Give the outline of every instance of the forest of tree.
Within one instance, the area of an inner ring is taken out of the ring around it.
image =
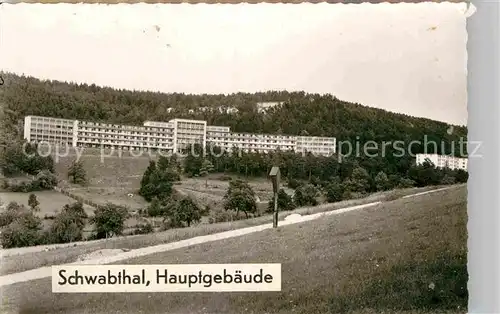
[[[427,141],[438,142],[437,153],[458,155],[461,151],[459,147],[461,138],[466,141],[467,131],[466,126],[455,126],[450,135],[447,131],[450,126],[446,123],[394,113],[340,100],[331,95],[310,94],[303,92],[273,91],[253,93],[238,93],[227,95],[193,95],[178,93],[164,93],[121,90],[93,85],[44,80],[4,72],[5,85],[0,105],[2,107],[3,133],[20,133],[19,122],[26,115],[36,115],[124,124],[140,125],[146,120],[166,121],[173,118],[190,118],[207,120],[210,125],[219,125],[230,126],[232,130],[237,132],[278,133],[294,135],[329,136],[336,137],[338,141],[347,141],[362,143],[372,140],[378,143],[385,141],[423,142],[426,135]],[[284,101],[283,106],[270,108],[266,114],[258,113],[256,103],[265,101]],[[238,108],[238,113],[222,113],[216,109],[222,106]],[[423,145],[413,145],[411,153],[419,153],[425,151]],[[188,112],[199,107],[207,107],[213,110]],[[434,145],[429,145],[427,152],[434,153]],[[465,152],[465,144],[461,152]],[[390,155],[390,149],[386,155]]]

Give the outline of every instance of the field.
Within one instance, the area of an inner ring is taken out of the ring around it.
[[[150,158],[156,158],[145,153],[141,156],[135,157],[125,152],[120,156],[115,152],[108,151],[102,156],[110,156],[101,158],[100,151],[87,149],[80,158],[85,168],[88,180],[88,185],[83,187],[70,184],[67,180],[67,170],[76,157],[74,153],[64,157],[60,156],[56,158],[56,172],[61,182],[61,187],[77,195],[101,204],[111,202],[115,204],[128,206],[132,211],[146,207],[147,203],[137,194],[142,176],[149,163]],[[228,181],[219,180],[220,174],[213,174],[208,177],[208,188],[205,188],[205,178],[184,178],[175,188],[181,193],[192,197],[197,200],[200,205],[208,205],[212,208],[220,208],[222,204],[222,199],[229,185]],[[248,181],[256,193],[258,203],[265,203],[272,198],[272,189],[271,182],[265,179],[252,179]],[[291,189],[286,190],[291,193]]]
[[[60,181],[60,186],[65,189],[76,195],[89,199],[99,204],[104,204],[110,202],[119,205],[125,205],[134,210],[145,207],[147,204],[140,196],[136,195],[139,188],[142,175],[149,163],[149,157],[145,155],[141,157],[134,157],[127,155],[119,156],[110,152],[105,152],[109,157],[104,157],[101,159],[100,151],[86,149],[80,159],[85,168],[88,182],[87,186],[83,187],[76,185],[70,184],[67,179],[67,172],[69,167],[76,157],[75,153],[64,157],[60,156],[55,158],[55,169]]]
[[[466,189],[464,185],[444,191],[391,201],[364,210],[349,212],[309,222],[284,227],[277,230],[272,229],[248,235],[151,255],[129,260],[120,264],[231,263],[282,263],[282,291],[275,293],[164,293],[148,294],[144,293],[114,294],[52,294],[50,278],[9,286],[2,291],[5,313],[167,313],[190,314],[213,313],[308,313],[467,313],[467,232]]]
[[[60,212],[64,205],[71,204],[75,202],[75,200],[60,193],[55,191],[38,191],[31,194],[35,194],[40,204],[39,206],[40,210],[37,214],[41,219],[46,215],[53,215],[58,212]],[[11,192],[0,192],[0,199],[4,204],[8,204],[10,202],[17,202],[18,204],[22,204],[28,207],[28,198],[31,193]],[[84,209],[89,215],[93,213],[93,207],[84,204]]]

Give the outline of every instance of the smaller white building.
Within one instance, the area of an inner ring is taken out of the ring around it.
[[[445,155],[431,154],[416,154],[416,164],[419,165],[423,164],[427,160],[433,163],[436,167],[441,168],[448,168],[453,170],[457,169],[461,169],[467,171],[467,163],[468,159]]]
[[[282,102],[259,102],[256,104],[257,108],[257,110],[259,113],[263,113],[270,108],[278,106],[281,106],[284,102],[280,101]]]

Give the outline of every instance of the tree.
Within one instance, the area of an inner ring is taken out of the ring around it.
[[[52,190],[58,183],[57,177],[54,174],[47,170],[42,170],[35,176],[35,180],[31,183],[31,191],[48,190]]]
[[[210,160],[206,159],[203,162],[199,171],[200,176],[205,177],[210,173],[214,171],[214,167]],[[208,179],[206,179],[205,182],[205,187],[208,188]]]
[[[382,171],[380,171],[374,179],[377,191],[385,191],[389,189],[390,187],[390,182],[386,174]]]
[[[1,236],[2,247],[5,248],[24,247],[38,245],[41,241],[42,221],[31,212],[27,211],[22,212],[2,231]]]
[[[201,219],[201,210],[194,202],[191,198],[187,198],[187,197],[180,200],[179,204],[180,205],[175,208],[179,211],[178,216],[178,218],[181,222],[186,223],[188,227],[194,222],[199,222]]]
[[[468,172],[461,169],[458,169],[456,172],[455,179],[456,177],[456,182],[461,183],[466,183],[468,180]]]
[[[160,156],[157,165],[157,169],[161,171],[165,171],[170,168],[170,161],[167,157],[163,156]]]
[[[127,208],[109,203],[105,205],[98,207],[90,221],[94,226],[94,237],[98,239],[103,238],[107,238],[111,237],[115,235],[121,235],[123,231],[124,227],[124,223],[128,216]]]
[[[240,180],[237,180],[229,182],[229,187],[224,197],[224,210],[232,210],[236,211],[237,216],[239,211],[243,211],[247,219],[249,213],[254,213],[257,211],[257,207],[255,199],[255,194],[251,187],[247,183]]]
[[[169,164],[171,169],[177,173],[179,174],[182,173],[182,168],[180,163],[176,154],[172,154],[170,157]]]
[[[289,211],[294,209],[295,205],[290,195],[287,194],[284,189],[280,189],[278,193],[278,202],[277,200],[278,206],[278,210],[281,211]],[[268,203],[268,207],[267,211],[269,212],[273,212],[274,210],[274,199],[271,199]]]
[[[84,185],[87,181],[86,176],[86,172],[84,168],[83,164],[81,161],[77,161],[75,160],[70,166],[68,170],[68,177],[71,183],[82,185]]]
[[[76,203],[68,204],[64,205],[61,212],[63,213],[67,213],[72,217],[73,217],[76,224],[82,229],[84,228],[86,219],[88,219],[88,217],[87,213],[86,213],[82,202],[74,202]]]
[[[314,185],[310,184],[306,184],[299,186],[295,191],[294,197],[294,201],[297,207],[307,206],[309,205],[316,206],[318,203],[317,198],[319,193],[317,189]]]
[[[49,232],[49,243],[68,243],[83,240],[83,232],[88,216],[85,212],[82,203],[78,202],[70,205],[66,204],[61,211],[55,218]]]
[[[140,183],[140,187],[139,194],[144,197],[145,191],[146,188],[150,181],[150,177],[156,170],[156,163],[154,160],[150,160],[149,164],[144,173]]]
[[[341,182],[339,177],[335,177],[332,181],[328,183],[325,189],[325,194],[327,201],[331,203],[341,201],[344,193],[343,186]]]
[[[154,197],[151,202],[147,208],[147,212],[148,216],[153,217],[163,216],[164,214],[165,208],[160,200],[156,197]]]
[[[199,175],[199,171],[201,168],[203,160],[204,160],[203,155],[203,147],[199,144],[192,144],[185,149],[186,156],[184,159],[184,172],[190,176]]]
[[[162,165],[157,165],[155,161],[151,161],[148,167],[145,171],[141,180],[141,185],[139,193],[145,200],[149,202],[153,200],[155,197],[159,199],[167,198],[171,196],[173,189],[173,182],[180,180],[179,174],[168,165],[170,165],[169,161],[165,157],[161,157]]]
[[[32,210],[32,211],[36,212],[40,211],[39,207],[38,207],[40,204],[35,194],[30,194],[28,200],[28,205]]]
[[[351,175],[349,179],[351,180],[345,182],[347,190],[351,192],[360,193],[366,193],[370,186],[370,176],[367,171],[363,168],[359,166],[356,166],[353,170]]]
[[[432,185],[438,185],[442,179],[441,176],[440,169],[436,168],[432,162],[425,161],[420,165],[416,165],[411,167],[408,173],[410,179],[416,182],[416,186],[420,187]]]
[[[5,176],[13,176],[21,174],[35,175],[39,172],[45,170],[54,173],[54,162],[52,156],[41,157],[37,144],[14,141],[10,143],[10,144],[2,154],[1,163],[2,170]]]

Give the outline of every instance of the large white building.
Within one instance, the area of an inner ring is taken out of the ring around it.
[[[100,147],[133,150],[158,150],[174,152],[180,152],[190,144],[198,143],[204,147],[208,145],[217,146],[231,152],[234,148],[247,152],[260,152],[264,153],[277,150],[288,151],[292,150],[298,153],[309,152],[319,155],[330,155],[335,153],[336,141],[334,137],[293,136],[287,135],[242,133],[231,132],[229,127],[207,125],[206,121],[198,120],[174,119],[167,122],[147,121],[141,126],[134,126],[98,123],[85,121],[36,116],[26,116],[24,123],[24,138],[30,142],[44,142],[65,144],[77,147]]]
[[[416,164],[419,165],[423,164],[427,160],[433,163],[436,167],[441,168],[447,168],[455,170],[456,169],[461,169],[467,171],[467,163],[468,159],[445,155],[431,154],[416,154]]]

